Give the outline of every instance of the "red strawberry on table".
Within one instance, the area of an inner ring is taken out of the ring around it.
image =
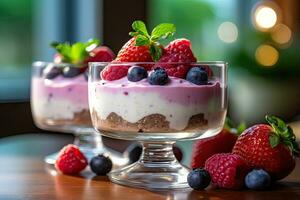
[[[245,130],[245,124],[241,123],[237,129],[233,129],[233,124],[227,117],[226,121],[225,126],[221,132],[216,135],[212,137],[207,138],[198,140],[199,141],[194,142],[191,160],[191,166],[193,169],[197,168],[203,168],[207,159],[215,154],[220,153],[227,153],[231,152],[234,145],[237,139],[239,134]]]
[[[230,153],[219,153],[221,154],[216,154],[211,157],[207,160],[205,164],[205,168],[209,173],[211,177],[212,184],[220,188],[231,189],[241,189],[244,185],[244,179],[247,174],[250,170],[249,166],[247,164],[243,158],[238,155]]]
[[[160,39],[164,39],[174,34],[175,30],[175,26],[173,24],[165,23],[160,24],[154,28],[150,34],[149,34],[145,25],[142,21],[133,21],[132,27],[134,31],[129,33],[132,37],[121,49],[118,54],[114,62],[149,62],[158,61],[162,55],[164,50],[163,50],[162,46],[159,42]],[[108,65],[101,73],[102,79],[107,80],[117,80],[127,75],[127,71],[125,70],[126,66],[121,67],[116,65]],[[145,67],[148,70],[150,70],[152,66],[146,64],[141,66]],[[127,70],[131,66],[127,65]]]
[[[77,146],[73,145],[67,145],[60,151],[57,159],[55,164],[55,168],[61,172],[65,174],[76,174],[83,170],[87,165],[88,164],[87,160]]]
[[[280,119],[276,117],[272,116],[266,116],[266,120],[271,125],[263,124],[255,125],[249,128],[242,133],[238,139],[233,149],[233,153],[239,155],[245,159],[251,167],[263,169],[268,172],[271,176],[273,180],[279,180],[285,177],[291,173],[295,166],[295,161],[294,156],[299,155],[299,148],[296,142],[296,139],[292,129],[288,126]]]

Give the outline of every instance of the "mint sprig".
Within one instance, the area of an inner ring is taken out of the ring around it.
[[[273,130],[269,138],[269,141],[272,148],[274,148],[279,144],[282,142],[282,143],[290,149],[293,155],[298,156],[299,156],[300,152],[300,150],[296,141],[296,137],[291,127],[287,125],[286,124],[283,120],[277,117],[268,115],[265,117],[267,122],[272,126]]]
[[[160,24],[153,29],[150,36],[147,30],[145,23],[139,20],[133,22],[132,27],[133,31],[129,33],[131,36],[136,37],[135,45],[138,46],[149,46],[149,50],[153,61],[158,61],[162,55],[162,51],[160,43],[158,42],[159,40],[168,38],[174,35],[176,28],[174,24],[168,23],[164,23]]]
[[[62,61],[67,63],[71,63],[77,66],[80,66],[89,55],[89,52],[93,50],[95,48],[100,44],[100,41],[97,39],[91,39],[84,43],[80,42],[75,43],[71,45],[71,44],[67,42],[63,43],[53,42],[51,44],[52,47],[56,49],[56,50],[62,57]]]

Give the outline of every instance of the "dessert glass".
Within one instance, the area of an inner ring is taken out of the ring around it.
[[[227,108],[227,63],[221,62],[200,62],[188,64],[194,66],[200,66],[209,71],[210,76],[207,84],[203,85],[196,85],[184,79],[172,77],[166,85],[150,85],[146,79],[136,82],[130,82],[126,77],[113,81],[102,81],[99,75],[101,70],[107,65],[126,66],[131,66],[135,65],[144,66],[148,66],[155,65],[155,63],[89,63],[89,104],[93,125],[98,132],[109,137],[127,140],[136,140],[143,145],[143,152],[141,158],[137,162],[123,168],[115,170],[109,173],[109,177],[112,182],[128,186],[144,188],[152,190],[169,189],[176,189],[188,187],[187,180],[187,175],[190,170],[178,162],[175,157],[172,150],[172,145],[177,141],[182,140],[199,139],[213,136],[221,130],[224,124]],[[159,63],[168,65],[172,64],[175,66],[187,63]]]
[[[88,103],[88,88],[87,75],[83,73],[71,78],[60,75],[52,79],[48,79],[43,76],[43,71],[48,65],[53,65],[62,69],[64,67],[72,67],[72,65],[67,63],[55,64],[57,63],[43,62],[38,61],[33,63],[31,83],[31,109],[35,125],[44,130],[54,131],[74,134],[75,136],[74,144],[78,146],[88,159],[98,154],[104,153],[110,156],[114,163],[120,165],[124,165],[129,162],[128,158],[124,158],[122,154],[108,148],[103,145],[101,136],[96,133],[92,125]],[[57,157],[58,153],[54,153],[45,157],[45,163],[54,164]]]

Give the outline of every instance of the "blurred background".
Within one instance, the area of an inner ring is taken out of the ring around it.
[[[226,60],[229,64],[229,115],[235,122],[244,121],[250,124],[264,121],[264,114],[275,114],[289,121],[298,121],[300,114],[300,47],[299,43],[300,21],[300,1],[294,0],[276,0],[270,1],[250,0],[246,1],[240,0],[132,0],[125,1],[109,0],[0,0],[0,136],[37,131],[33,124],[29,105],[31,62],[37,60],[52,61],[54,51],[49,46],[50,41],[84,41],[95,37],[100,39],[104,45],[111,47],[116,52],[129,38],[130,24],[137,19],[145,20],[150,29],[160,22],[170,22],[175,24],[177,28],[176,37],[186,37],[192,41],[193,49],[199,60]]]

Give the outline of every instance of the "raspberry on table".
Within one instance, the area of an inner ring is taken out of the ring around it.
[[[212,184],[218,187],[228,189],[241,189],[244,185],[244,179],[250,169],[246,162],[245,162],[243,158],[238,155],[230,153],[219,153],[221,154],[216,154],[211,157],[207,160],[205,164],[205,168],[210,174],[212,180]]]

